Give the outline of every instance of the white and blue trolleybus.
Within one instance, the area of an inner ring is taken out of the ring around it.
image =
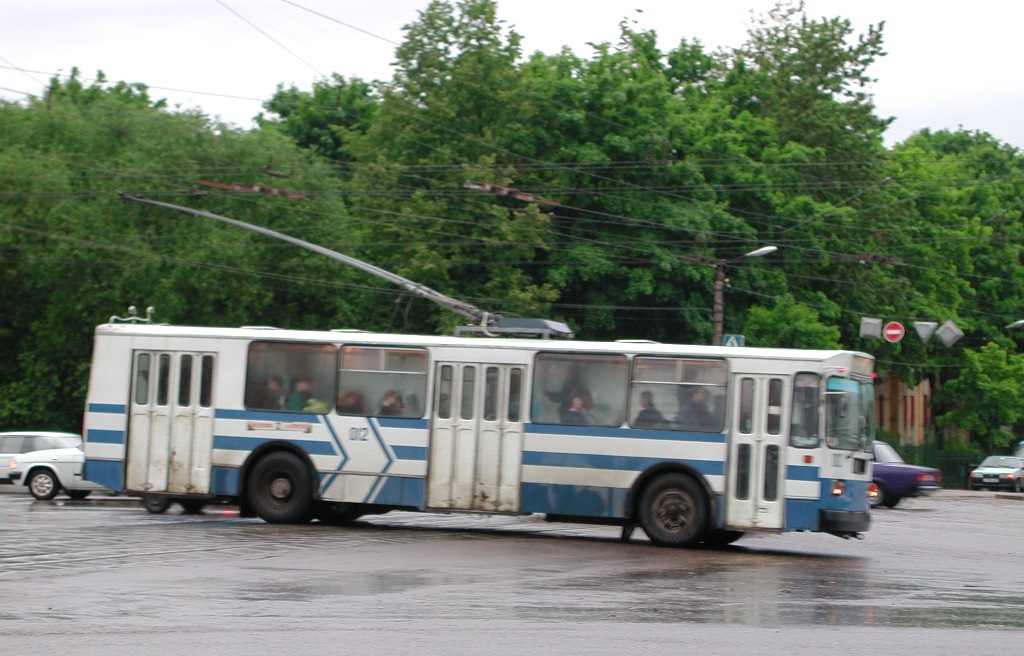
[[[194,511],[212,501],[238,502],[242,514],[274,523],[349,522],[363,515],[402,510],[546,515],[549,520],[621,525],[625,539],[639,526],[654,544],[669,546],[728,544],[746,532],[814,531],[851,538],[868,529],[871,449],[874,429],[873,357],[858,352],[460,336],[414,336],[353,331],[306,331],[253,327],[223,329],[110,322],[97,327],[84,426],[87,478],[105,487],[143,498],[156,512],[173,500]]]

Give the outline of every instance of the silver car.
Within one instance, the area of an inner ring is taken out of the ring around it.
[[[73,499],[83,499],[93,491],[106,489],[96,484],[85,480],[82,475],[84,460],[81,436],[71,433],[47,432],[10,432],[0,434],[0,484],[24,484],[35,499],[46,500],[52,499],[62,490]]]
[[[985,489],[999,490],[1003,489],[1018,492],[1024,491],[1024,458],[1009,456],[989,456],[983,460],[981,464],[971,472],[968,482],[968,488],[976,490]]]

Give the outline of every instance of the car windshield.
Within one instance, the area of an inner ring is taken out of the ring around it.
[[[1022,468],[1022,460],[1018,458],[1006,456],[989,456],[981,463],[980,467],[997,467],[1017,469]]]
[[[904,461],[895,449],[887,443],[883,442],[874,442],[874,461],[881,463],[904,463]]]

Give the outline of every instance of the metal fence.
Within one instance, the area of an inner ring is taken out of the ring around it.
[[[975,452],[969,451],[950,453],[944,453],[931,446],[895,445],[896,449],[907,463],[935,468],[941,470],[943,487],[953,489],[966,489],[969,473],[986,457],[979,451]]]

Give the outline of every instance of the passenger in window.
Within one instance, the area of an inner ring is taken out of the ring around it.
[[[688,397],[681,403],[679,411],[674,421],[684,430],[700,431],[705,432],[717,429],[716,423],[708,407],[708,390],[704,387],[697,387],[690,392]],[[686,394],[686,388],[680,386],[679,393],[682,397]]]
[[[285,403],[285,409],[292,411],[300,411],[304,410],[309,400],[313,398],[311,381],[305,378],[298,378],[293,381],[292,387],[292,391],[288,396]]]
[[[586,407],[586,398],[581,394],[572,398],[568,408],[562,416],[562,423],[572,425],[588,425],[592,423]]]
[[[353,415],[365,415],[365,398],[362,393],[351,389],[344,389],[339,393],[337,401],[337,409],[339,413]]]
[[[285,407],[285,396],[283,386],[283,381],[280,376],[274,375],[267,378],[255,401],[254,407],[262,409],[270,409],[279,410]]]
[[[398,416],[402,413],[404,406],[401,396],[394,390],[388,390],[385,394],[380,403],[377,415],[382,416]]]
[[[665,421],[664,417],[661,413],[655,406],[653,400],[653,393],[649,390],[641,391],[639,402],[642,408],[633,422],[633,426],[637,428],[648,429],[659,429],[664,427]]]
[[[573,364],[570,369],[560,389],[554,390],[545,390],[544,395],[551,401],[558,404],[559,417],[564,418],[573,402],[574,398],[585,395],[589,396],[589,393],[584,388],[583,368],[578,364]]]

